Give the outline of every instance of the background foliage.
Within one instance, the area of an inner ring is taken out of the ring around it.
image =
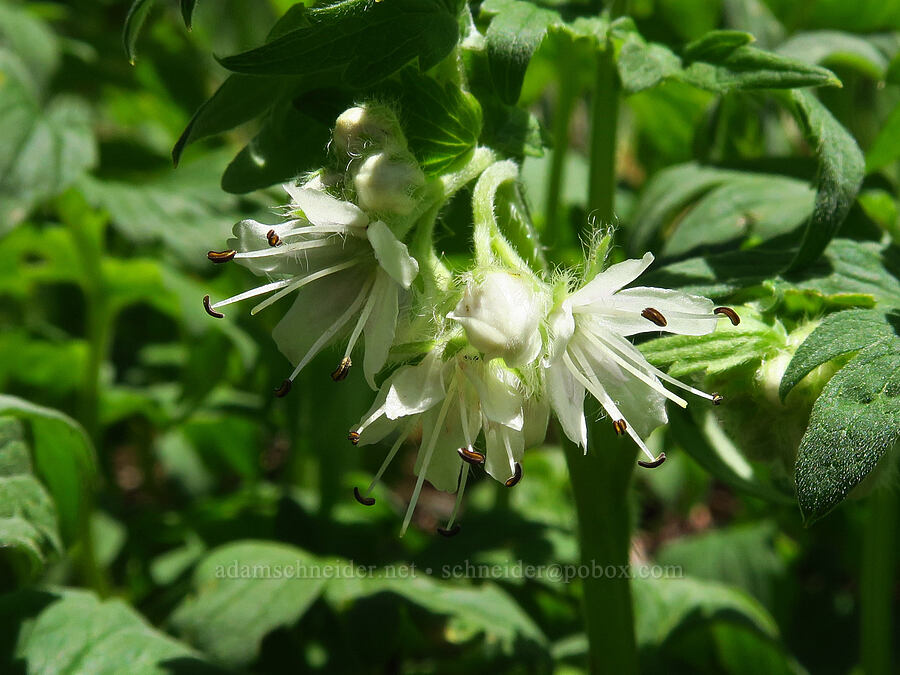
[[[242,268],[210,269],[205,257],[242,217],[268,217],[282,198],[278,183],[321,165],[335,115],[370,96],[396,104],[411,147],[429,177],[450,168],[480,142],[522,161],[523,195],[552,262],[577,260],[590,214],[590,109],[598,53],[613,59],[622,94],[616,180],[617,256],[655,251],[654,284],[697,292],[741,307],[741,327],[699,339],[674,336],[639,345],[654,364],[725,394],[729,405],[680,413],[651,440],[670,455],[664,469],[640,473],[628,495],[635,519],[632,562],[680,567],[685,579],[634,579],[636,635],[644,672],[893,672],[899,635],[891,616],[898,598],[894,448],[900,429],[900,345],[897,329],[900,150],[900,1],[632,0],[628,18],[609,21],[592,2],[485,0],[467,8],[484,41],[475,41],[453,0],[353,0],[308,10],[287,0],[0,2],[0,608],[0,668],[5,672],[307,671],[312,672],[581,672],[586,645],[579,613],[580,583],[516,575],[514,565],[564,565],[578,562],[575,519],[565,463],[556,438],[524,458],[525,481],[509,492],[483,479],[468,492],[463,531],[451,541],[432,534],[452,508],[452,496],[426,490],[409,535],[397,539],[398,518],[413,487],[412,455],[387,477],[392,496],[365,510],[352,500],[352,487],[366,482],[381,458],[345,443],[346,429],[370,403],[359,372],[343,386],[323,386],[335,355],[325,354],[301,375],[290,399],[270,397],[288,366],[269,336],[277,316],[208,318],[198,301],[204,294],[231,295],[247,287]],[[236,560],[245,564],[368,565],[382,572],[355,579],[247,580],[221,585],[215,570]],[[441,251],[453,267],[466,264],[471,213],[465,192],[447,207],[439,224]],[[443,578],[445,566],[485,563],[513,570],[490,579]],[[523,252],[529,239],[511,207],[499,219]],[[455,85],[452,49],[466,70],[468,92]],[[414,563],[417,579],[394,578],[390,571]],[[616,452],[611,434],[595,452]]]

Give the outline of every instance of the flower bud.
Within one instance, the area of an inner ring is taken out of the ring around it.
[[[399,215],[407,215],[413,210],[417,202],[415,192],[425,183],[425,176],[410,153],[391,155],[380,151],[368,157],[355,169],[354,184],[357,194],[357,202],[362,209],[369,211],[393,213]]]
[[[504,271],[493,271],[485,274],[480,282],[470,281],[461,300],[448,317],[458,321],[464,328],[470,344],[483,353],[487,359],[502,357],[507,364],[513,367],[527,364],[536,359],[541,349],[541,338],[539,330],[544,304],[534,283],[520,275]]]
[[[394,115],[386,106],[359,106],[348,109],[337,118],[333,134],[333,144],[338,153],[353,156],[361,156],[368,147],[374,150],[406,150],[406,140]]]

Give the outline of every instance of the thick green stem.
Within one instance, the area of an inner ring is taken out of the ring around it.
[[[551,249],[570,242],[564,240],[569,232],[561,227],[561,199],[566,157],[568,152],[570,122],[577,95],[577,89],[569,71],[572,61],[570,54],[572,47],[568,41],[562,39],[558,61],[557,95],[555,105],[552,130],[554,143],[548,179],[545,209],[545,219],[546,243]]]
[[[591,111],[590,170],[588,209],[592,217],[601,224],[612,224],[615,220],[616,153],[619,102],[621,88],[611,44],[606,49],[598,54],[596,81]]]
[[[861,659],[862,671],[867,675],[888,675],[892,673],[893,631],[892,606],[896,559],[898,500],[897,493],[890,488],[877,490],[869,499],[869,513],[866,523],[862,556],[860,592],[861,598]]]
[[[629,569],[630,529],[627,493],[636,458],[636,450],[630,445],[615,444],[611,447],[599,447],[598,439],[611,435],[607,422],[596,423],[589,431],[589,450],[587,454],[566,439],[564,444],[577,515],[582,564],[592,571],[583,580],[583,608],[589,645],[589,672],[596,675],[605,673],[624,675],[638,672],[629,574],[621,571]]]

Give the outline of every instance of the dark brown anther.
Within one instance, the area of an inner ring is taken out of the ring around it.
[[[274,389],[274,395],[279,398],[284,397],[291,391],[292,385],[292,381],[289,379],[285,379],[278,388]]]
[[[723,396],[717,393],[713,393],[712,396],[712,404],[716,406],[720,405],[723,402],[724,398]]]
[[[663,451],[656,459],[652,461],[647,461],[639,460],[638,463],[642,467],[650,469],[658,467],[664,463],[666,459],[665,453]]]
[[[641,312],[641,316],[658,326],[663,327],[667,326],[667,321],[661,312],[657,309],[648,307]]]
[[[203,305],[206,312],[211,316],[215,318],[224,318],[224,314],[213,310],[210,304],[210,295],[205,295],[203,299]]]
[[[451,537],[455,536],[459,532],[461,528],[460,524],[457,524],[452,527],[453,528],[447,529],[440,527],[436,528],[438,533],[445,537]]]
[[[359,487],[354,487],[354,496],[357,501],[361,504],[367,506],[371,506],[375,504],[376,500],[374,497],[366,497],[362,496],[358,488]]]
[[[355,431],[351,431],[348,435],[348,439],[354,446],[358,445],[360,440],[360,436],[359,432]]]
[[[209,251],[206,255],[211,262],[219,264],[231,261],[235,256],[237,252],[234,250],[226,250],[221,252],[213,251]]]
[[[470,464],[475,465],[479,465],[484,464],[486,458],[484,454],[467,447],[462,447],[457,450],[461,458],[461,459]]]
[[[274,247],[278,246],[282,243],[281,239],[274,229],[271,229],[267,232],[266,236],[269,246]]]
[[[624,419],[620,419],[613,422],[613,427],[616,433],[621,436],[625,434],[627,430],[627,424]]]
[[[735,310],[729,307],[717,307],[713,310],[715,314],[726,316],[731,322],[733,326],[739,325],[740,321],[740,317],[735,311]]]
[[[339,365],[331,374],[332,380],[336,382],[344,380],[347,376],[352,365],[352,361],[350,357],[346,356],[341,361]]]
[[[508,479],[505,483],[505,487],[513,487],[518,484],[522,477],[522,468],[520,463],[516,462],[513,476]]]

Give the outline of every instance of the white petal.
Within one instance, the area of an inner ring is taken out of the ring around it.
[[[384,408],[385,415],[390,419],[394,419],[423,412],[443,401],[445,394],[442,371],[444,366],[439,355],[432,351],[416,366],[404,366],[394,373],[383,385],[388,387]]]
[[[545,370],[547,392],[550,404],[566,435],[570,440],[584,448],[587,448],[587,429],[583,410],[584,404],[585,388],[571,375],[561,359]]]
[[[387,359],[394,337],[398,314],[398,288],[383,270],[378,270],[376,282],[372,292],[376,294],[373,300],[374,306],[364,328],[365,344],[363,367],[365,377],[370,386],[375,389],[374,377],[383,367]]]
[[[378,221],[369,225],[367,229],[367,236],[379,263],[392,278],[405,289],[408,289],[418,273],[418,262],[410,256],[406,245],[399,241],[384,222]]]
[[[335,224],[350,227],[362,227],[368,223],[368,218],[364,212],[355,205],[349,202],[336,199],[324,192],[312,189],[285,186],[293,199],[293,206],[301,210],[307,219],[315,225]]]
[[[597,275],[589,282],[570,297],[573,307],[589,303],[597,299],[609,296],[633,281],[641,275],[653,262],[654,256],[648,252],[640,259],[630,259],[613,265]]]
[[[493,363],[485,363],[481,361],[470,365],[465,370],[466,376],[478,392],[481,407],[484,414],[489,420],[506,426],[518,431],[522,429],[524,422],[524,416],[522,407],[523,397],[516,387],[516,378],[512,372]]]
[[[488,474],[500,482],[505,482],[514,475],[514,469],[510,461],[510,454],[512,459],[512,464],[521,461],[525,446],[523,434],[500,424],[486,423],[485,428],[486,454],[485,468]]]
[[[526,449],[542,445],[546,438],[550,409],[549,402],[545,397],[538,398],[534,396],[527,398],[523,407],[524,417],[524,424],[522,432],[524,439],[524,445]]]
[[[575,329],[575,324],[570,303],[567,299],[561,306],[552,312],[548,318],[549,344],[548,351],[550,362],[560,358],[573,334]]]
[[[459,456],[457,449],[466,445],[463,431],[458,411],[458,404],[452,404],[449,409],[441,428],[437,431],[438,435],[426,473],[426,478],[436,489],[448,492],[456,492],[458,479],[462,461]],[[422,415],[423,445],[435,430],[434,426],[440,413],[439,409],[435,407]],[[416,475],[420,474],[423,455],[420,451],[415,468]]]
[[[714,304],[710,299],[673,290],[643,287],[637,287],[618,292],[606,302],[588,305],[590,311],[608,327],[619,335],[625,336],[658,331],[687,335],[704,335],[714,331],[718,318],[713,312]],[[666,320],[666,326],[662,327],[645,318],[640,313],[649,307],[658,310]]]
[[[341,315],[354,301],[372,270],[358,266],[349,268],[303,287],[296,292],[296,298],[292,306],[273,330],[273,337],[280,351],[295,365],[303,358],[316,341]]]

